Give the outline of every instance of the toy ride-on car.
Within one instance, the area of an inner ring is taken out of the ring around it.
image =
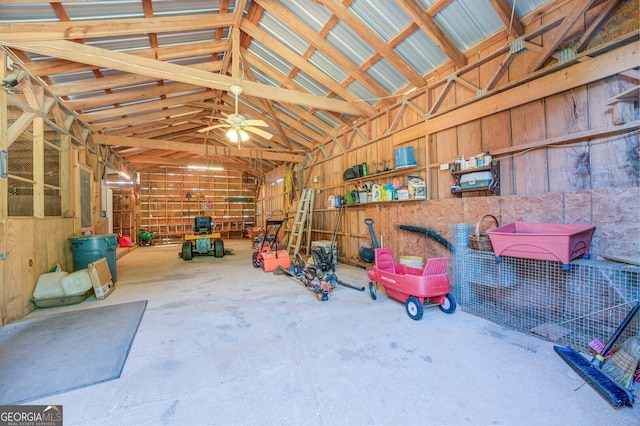
[[[213,228],[210,216],[198,216],[194,218],[194,234],[188,234],[184,236],[185,240],[182,245],[181,256],[184,260],[191,260],[196,255],[212,255],[218,258],[224,257],[224,245],[219,232],[213,232]]]

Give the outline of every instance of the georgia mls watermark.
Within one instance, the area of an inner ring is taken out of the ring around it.
[[[0,405],[0,426],[63,426],[63,409],[62,405]]]

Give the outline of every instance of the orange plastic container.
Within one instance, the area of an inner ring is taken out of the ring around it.
[[[289,269],[290,265],[290,256],[286,250],[280,250],[276,251],[261,252],[258,256],[262,258],[262,265],[264,272],[271,272],[276,270],[278,266],[282,266],[285,269]]]

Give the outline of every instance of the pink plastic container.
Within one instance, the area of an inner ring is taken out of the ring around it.
[[[500,261],[500,256],[507,256],[539,260],[557,261],[562,262],[564,269],[569,269],[570,260],[580,257],[589,258],[590,241],[595,227],[594,225],[513,222],[487,231],[497,260]]]

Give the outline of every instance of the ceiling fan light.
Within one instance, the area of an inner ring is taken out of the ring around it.
[[[234,143],[237,143],[241,141],[244,142],[248,140],[249,136],[247,132],[242,129],[238,129],[232,128],[227,131],[226,135],[229,140]]]

